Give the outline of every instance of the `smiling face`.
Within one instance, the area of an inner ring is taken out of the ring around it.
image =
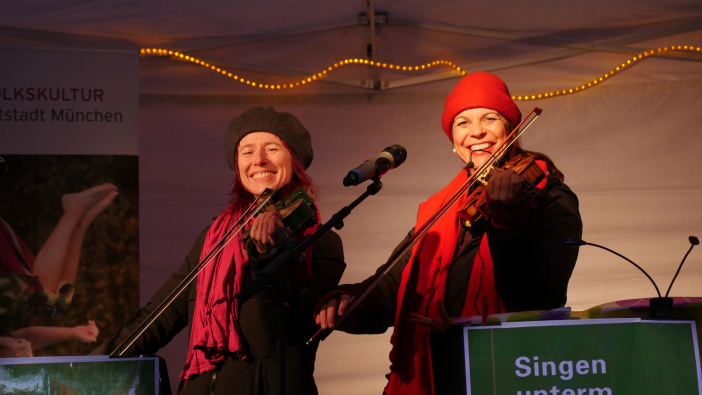
[[[473,151],[472,160],[474,164],[472,171],[480,167],[494,149],[506,140],[510,127],[508,121],[495,110],[483,108],[474,108],[463,111],[454,118],[452,129],[453,141],[456,152],[465,163],[469,163],[470,152]],[[482,150],[487,152],[475,151]]]
[[[252,132],[241,139],[237,148],[237,164],[239,177],[244,188],[253,195],[258,195],[263,192],[265,188],[274,189],[279,189],[290,183],[293,174],[291,153],[285,146],[279,137],[267,132]]]

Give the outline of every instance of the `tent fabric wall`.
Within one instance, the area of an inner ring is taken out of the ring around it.
[[[229,120],[253,105],[267,105],[295,114],[311,132],[316,156],[309,171],[322,193],[318,204],[325,220],[363,191],[340,185],[345,173],[389,145],[400,144],[408,149],[407,163],[383,177],[384,189],[354,211],[341,231],[348,267],[342,282],[358,282],[373,273],[414,223],[418,204],[445,185],[462,167],[440,125],[443,101],[458,80],[454,79],[386,91],[372,91],[320,82],[287,92],[249,88],[200,67],[163,58],[144,58],[140,64],[140,147],[141,299],[143,303],[183,259],[195,237],[227,203],[234,174],[225,163],[222,138]],[[642,265],[665,290],[687,248],[689,235],[702,233],[702,166],[699,102],[702,85],[700,62],[650,57],[596,87],[574,95],[517,103],[524,113],[539,105],[545,112],[524,137],[525,148],[548,153],[566,176],[566,183],[579,195],[585,240],[615,249]],[[0,44],[103,45],[120,47],[182,43],[205,48],[218,40],[356,17],[363,5],[346,2],[261,2],[242,5],[207,0],[193,9],[187,3],[98,1],[74,5],[67,2],[9,0],[0,5]],[[537,37],[583,43],[645,33],[676,21],[702,16],[699,1],[570,2],[542,0],[527,4],[506,1],[434,4],[416,1],[376,1],[376,8],[392,16],[471,27],[529,34]],[[308,73],[323,69],[343,58],[366,57],[367,27],[351,26],[325,31],[206,49],[194,53],[213,62],[232,63]],[[559,49],[545,46],[416,29],[388,24],[378,29],[379,60],[411,65],[445,58],[465,68]],[[389,363],[389,335],[355,336],[335,333],[320,346],[316,375],[321,394],[361,394],[382,392]],[[583,247],[569,287],[568,305],[577,310],[610,301],[656,295],[650,283],[634,267],[602,250]],[[513,93],[576,86],[610,70],[631,56],[614,53],[593,52],[563,59],[497,70]],[[698,296],[702,270],[701,252],[693,250],[671,293],[676,296]],[[677,45],[702,46],[702,26],[682,33],[633,43],[638,49]],[[175,386],[185,357],[187,338],[182,333],[162,353],[167,360]],[[349,78],[370,78],[368,67],[340,68],[337,75]],[[278,82],[284,79],[264,73],[244,72],[247,78]],[[389,80],[417,75],[385,70],[380,77]]]

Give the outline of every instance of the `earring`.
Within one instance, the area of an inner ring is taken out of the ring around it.
[[[456,153],[456,149],[454,147],[453,149],[453,153]]]

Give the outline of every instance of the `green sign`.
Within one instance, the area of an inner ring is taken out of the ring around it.
[[[702,395],[702,381],[695,323],[686,321],[640,321],[636,319],[609,319],[605,320],[575,320],[504,324],[500,327],[465,327],[464,332],[467,393],[475,395],[672,395]]]
[[[49,357],[0,359],[0,395],[42,395],[46,394],[67,395],[107,395],[118,394],[141,395],[158,395],[158,357],[126,358],[110,358],[106,356],[86,356],[82,357]]]

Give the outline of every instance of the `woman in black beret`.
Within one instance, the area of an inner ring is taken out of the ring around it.
[[[234,295],[279,253],[275,236],[277,213],[263,213],[249,223],[252,244],[233,239],[210,263],[187,288],[124,354],[154,354],[187,325],[189,329],[190,340],[178,394],[277,394],[279,390],[278,328],[275,297],[266,289],[241,305]],[[198,238],[179,270],[171,276],[146,305],[107,343],[93,353],[109,353],[126,338],[199,262],[264,189],[278,189],[282,197],[300,187],[311,193],[316,189],[305,171],[313,160],[310,134],[293,115],[261,107],[250,109],[231,121],[225,135],[225,151],[228,164],[236,173],[231,203]],[[305,253],[304,262],[293,269],[289,276],[292,290],[287,335],[287,394],[317,394],[313,376],[316,345],[308,346],[304,344],[316,330],[313,314],[315,303],[321,294],[337,285],[345,268],[341,239],[330,231]],[[321,222],[317,211],[313,223],[304,233],[311,234]]]

